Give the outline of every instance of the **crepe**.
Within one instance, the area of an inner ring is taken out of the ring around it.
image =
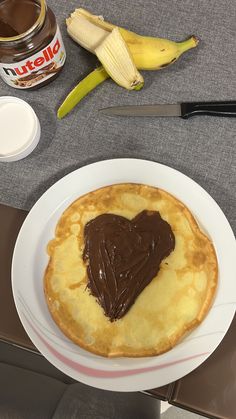
[[[192,214],[184,204],[164,190],[141,184],[121,184],[105,187],[89,193],[79,198],[66,209],[58,221],[54,239],[49,242],[47,250],[50,258],[44,277],[44,287],[46,300],[53,319],[66,336],[83,348],[96,354],[109,357],[137,357],[158,355],[171,349],[189,332],[203,321],[213,301],[217,285],[218,270],[216,254],[210,239],[201,231]],[[122,318],[112,321],[106,316],[102,307],[88,286],[87,267],[83,258],[84,246],[84,230],[87,223],[102,214],[115,214],[131,220],[144,210],[159,212],[163,220],[167,221],[171,227],[175,237],[175,247],[171,254],[162,261],[158,273],[142,291],[126,314]]]

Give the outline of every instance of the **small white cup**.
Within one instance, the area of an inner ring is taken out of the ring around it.
[[[24,158],[30,154],[34,150],[38,143],[40,138],[41,132],[40,124],[38,118],[33,109],[28,103],[23,100],[16,97],[8,96],[2,96],[0,99],[0,162],[10,162],[19,160]]]

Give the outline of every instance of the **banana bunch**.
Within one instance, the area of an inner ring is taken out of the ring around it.
[[[138,34],[104,21],[103,17],[94,15],[84,9],[80,8],[75,10],[66,21],[67,27],[67,31],[71,38],[81,46],[97,56],[103,67],[97,68],[78,84],[67,97],[58,110],[58,117],[62,118],[86,95],[97,86],[105,80],[110,77],[118,84],[123,87],[130,90],[138,90],[143,87],[144,81],[142,76],[138,70],[158,70],[166,67],[172,64],[186,51],[197,46],[198,42],[197,38],[193,36],[182,42],[176,42],[166,39],[138,35]]]

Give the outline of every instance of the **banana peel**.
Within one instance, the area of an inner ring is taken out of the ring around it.
[[[112,79],[119,85],[129,90],[133,90],[142,88],[144,83],[143,77],[141,75],[138,71],[135,65],[131,54],[128,47],[122,37],[117,26],[112,31],[100,45],[95,49],[95,53],[105,69]]]
[[[85,96],[99,85],[104,81],[110,77],[103,67],[98,67],[86,76],[83,80],[78,83],[68,95],[63,102],[59,108],[57,112],[57,117],[60,119],[64,118]]]

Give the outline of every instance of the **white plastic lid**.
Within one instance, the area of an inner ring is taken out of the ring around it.
[[[4,161],[7,162],[14,161],[22,159],[31,153],[37,145],[39,141],[41,132],[39,121],[32,107],[26,102],[16,97],[6,96],[2,96],[0,99],[0,162]]]

